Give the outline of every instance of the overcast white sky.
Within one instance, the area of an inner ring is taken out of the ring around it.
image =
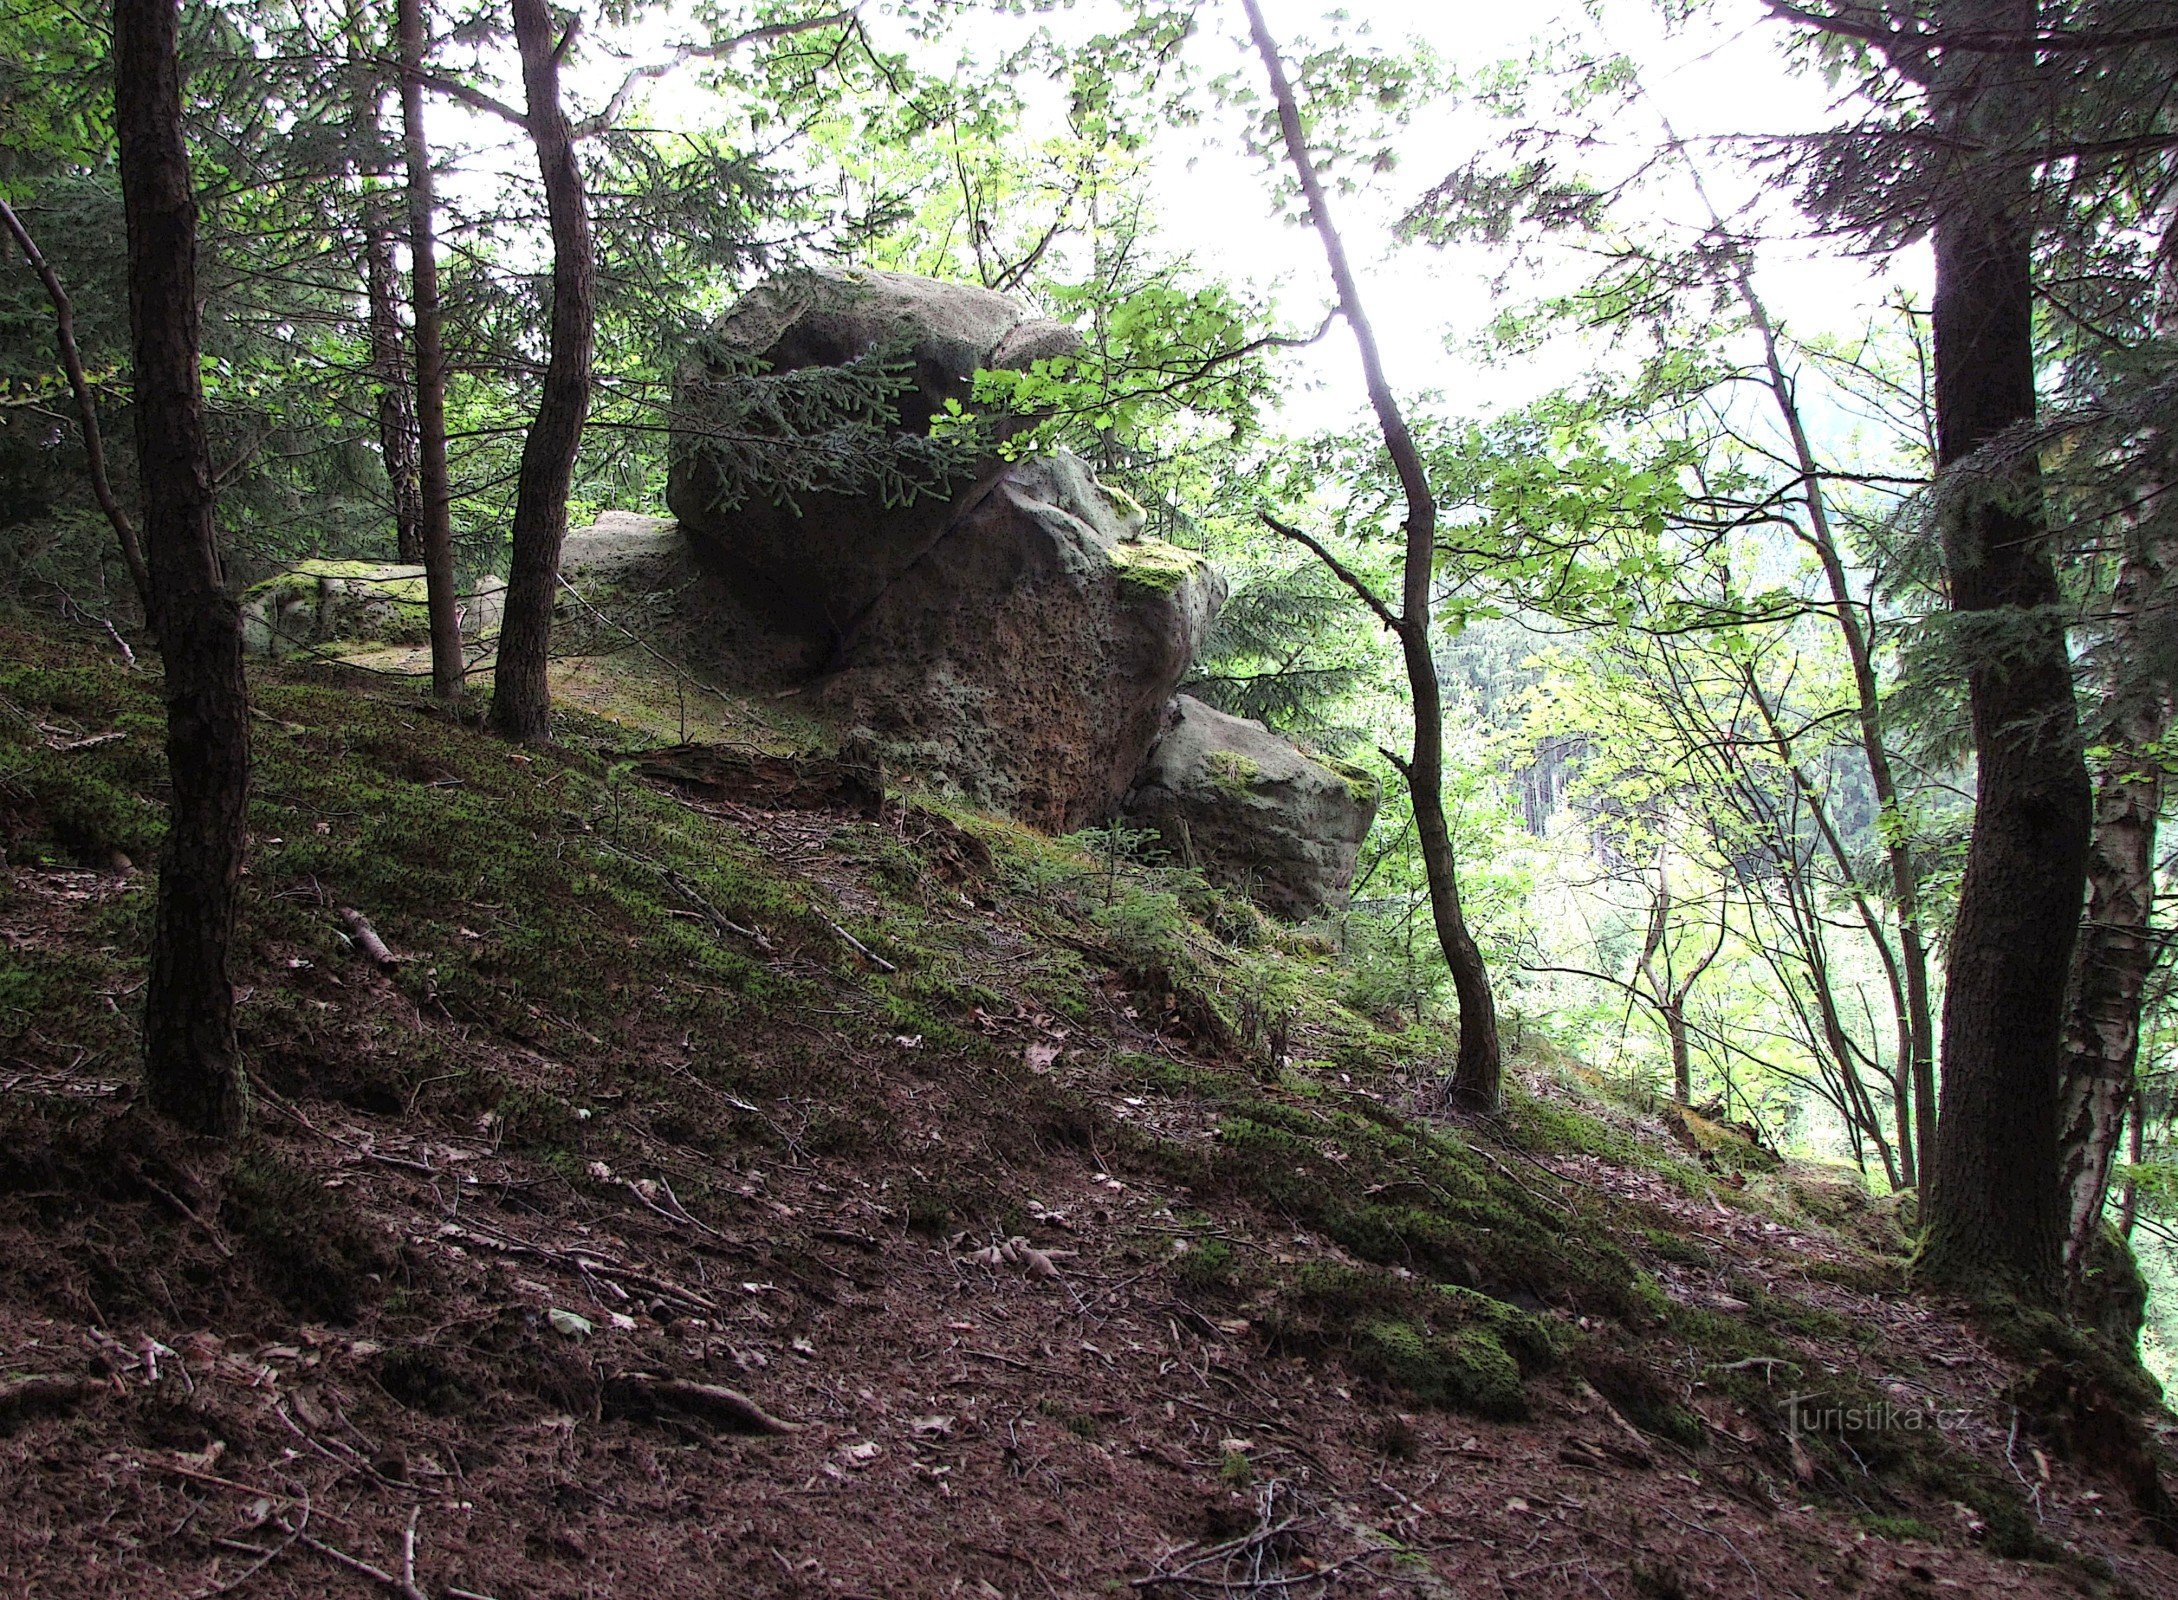
[[[1634,56],[1653,102],[1703,158],[1715,197],[1728,212],[1754,192],[1718,139],[1809,129],[1831,119],[1830,91],[1819,79],[1787,68],[1788,29],[1768,16],[1760,0],[1715,0],[1709,17],[1675,34],[1662,27],[1652,0],[1599,0],[1600,23],[1579,0],[1347,0],[1344,24],[1319,0],[1263,0],[1268,22],[1283,41],[1361,27],[1383,45],[1422,37],[1464,75],[1525,54],[1539,37],[1569,31]],[[1464,348],[1492,314],[1488,262],[1478,256],[1396,244],[1388,224],[1490,134],[1492,123],[1452,105],[1424,111],[1396,141],[1401,163],[1361,192],[1334,200],[1395,380],[1402,389],[1440,389],[1459,410],[1512,400],[1572,375],[1567,371],[1487,369]],[[1293,324],[1311,327],[1329,302],[1315,238],[1274,218],[1260,167],[1216,134],[1190,129],[1161,141],[1151,163],[1160,219],[1169,245],[1276,296]],[[1909,255],[1880,280],[1836,252],[1786,243],[1764,248],[1759,269],[1764,296],[1800,331],[1857,332],[1892,280],[1920,286],[1926,265]],[[987,62],[1036,25],[1063,35],[1113,22],[1105,0],[1079,0],[1066,12],[1018,21],[978,15],[955,36],[915,50],[926,70],[946,71],[957,58]],[[1343,421],[1362,401],[1350,340],[1341,332],[1296,357],[1304,377],[1284,420],[1300,429]],[[1204,69],[1261,73],[1246,50],[1238,0],[1202,0],[1203,37],[1194,48]],[[705,121],[697,73],[686,67],[651,93],[653,123]],[[615,64],[592,56],[574,82],[577,96],[594,104],[619,76]],[[676,5],[637,25],[660,42],[693,35],[684,6]],[[1653,148],[1661,133],[1653,118],[1635,118],[1613,132],[1626,150]],[[1661,201],[1673,221],[1695,224],[1703,212],[1691,192]],[[866,19],[882,45],[900,46],[905,32],[874,6]],[[1790,209],[1768,201],[1789,228]],[[457,107],[433,114],[466,122]]]
[[[1601,29],[1577,0],[1517,0],[1494,5],[1465,0],[1354,0],[1346,9],[1381,41],[1421,36],[1465,74],[1526,53],[1537,38],[1569,30],[1635,57],[1653,102],[1702,157],[1713,197],[1729,213],[1755,193],[1721,141],[1740,135],[1805,131],[1831,120],[1831,92],[1817,76],[1787,70],[1787,31],[1755,0],[1717,0],[1710,20],[1673,36],[1662,27],[1649,0],[1604,0]],[[1395,382],[1404,388],[1440,388],[1460,408],[1515,397],[1569,374],[1505,372],[1481,367],[1461,347],[1491,316],[1490,263],[1480,255],[1395,244],[1387,226],[1430,184],[1458,165],[1492,129],[1486,119],[1456,114],[1422,117],[1400,142],[1401,165],[1367,192],[1333,201],[1354,252],[1366,263],[1363,288]],[[1240,276],[1289,285],[1281,299],[1299,313],[1329,301],[1314,238],[1271,218],[1253,169],[1231,153],[1175,148],[1160,152],[1156,173],[1172,238]],[[1766,298],[1800,329],[1854,333],[1889,283],[1831,250],[1785,242],[1761,251],[1761,286]],[[1361,405],[1351,343],[1336,337],[1302,358],[1318,389],[1293,401],[1294,422],[1328,421]],[[1264,0],[1266,18],[1281,37],[1324,32],[1325,7],[1310,0]],[[1645,117],[1616,130],[1628,151],[1657,144],[1661,127]],[[1705,213],[1690,188],[1672,206],[1673,222],[1696,227]],[[1926,273],[1922,262],[1908,257],[1890,269],[1911,283]],[[1791,214],[1772,197],[1768,204],[1789,229]],[[1211,2],[1237,14],[1235,0]]]

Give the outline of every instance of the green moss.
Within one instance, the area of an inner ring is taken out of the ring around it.
[[[1207,565],[1201,556],[1157,539],[1125,540],[1110,547],[1107,553],[1123,585],[1154,595],[1171,594]]]
[[[1381,789],[1377,777],[1365,767],[1338,757],[1314,753],[1311,758],[1314,762],[1332,772],[1344,782],[1356,804],[1372,808],[1381,801]]]
[[[330,585],[346,589],[339,634],[346,639],[412,645],[429,640],[429,619],[425,579],[415,570],[356,560],[311,559],[252,586],[243,597],[244,607],[274,617],[290,607],[318,608]]]
[[[1248,793],[1260,776],[1260,767],[1254,760],[1237,752],[1226,750],[1212,751],[1207,760],[1211,784],[1223,792],[1238,797]]]
[[[1354,1345],[1353,1359],[1357,1369],[1414,1397],[1418,1401],[1502,1420],[1522,1420],[1529,1414],[1518,1365],[1491,1332],[1469,1327],[1449,1336],[1432,1336],[1406,1322],[1386,1319],[1365,1324]]]
[[[1204,1296],[1229,1292],[1238,1286],[1235,1257],[1230,1245],[1222,1240],[1212,1238],[1193,1241],[1174,1263],[1173,1274],[1175,1283],[1182,1291]]]

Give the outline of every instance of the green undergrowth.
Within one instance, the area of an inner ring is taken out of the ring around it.
[[[918,797],[873,820],[829,820],[818,883],[779,865],[774,844],[634,780],[625,725],[563,710],[557,747],[516,750],[403,695],[271,667],[254,678],[252,842],[244,893],[243,1041],[253,1074],[276,1093],[486,1127],[592,1202],[622,1118],[699,1155],[752,1145],[859,1164],[899,1223],[924,1236],[1034,1228],[1020,1165],[1062,1153],[1168,1195],[1196,1237],[1176,1256],[1167,1231],[1132,1243],[1205,1327],[1245,1323],[1277,1352],[1324,1361],[1400,1399],[1510,1420],[1531,1414],[1538,1374],[1579,1374],[1640,1428],[1691,1453],[1706,1447],[1695,1387],[1768,1419],[1781,1473],[1796,1440],[1825,1492],[1876,1517],[1915,1515],[1908,1491],[1968,1504],[2004,1549],[2038,1550],[2008,1487],[1938,1435],[1876,1438],[1779,1415],[1782,1395],[1876,1403],[1846,1375],[1794,1373],[1796,1340],[1851,1348],[1859,1331],[1780,1285],[1731,1281],[1745,1311],[1700,1310],[1668,1299],[1658,1281],[1672,1268],[1721,1271],[1724,1257],[1658,1206],[1558,1177],[1534,1158],[1575,1154],[1650,1172],[1708,1206],[1817,1217],[1868,1244],[1872,1289],[1890,1281],[1897,1216],[1849,1185],[1766,1174],[1735,1194],[1635,1116],[1563,1073],[1510,1084],[1502,1119],[1474,1124],[1436,1116],[1426,1095],[1450,1057],[1447,1030],[1354,1008],[1354,972],[1322,929],[1288,929],[1116,833],[1060,839]],[[156,858],[164,790],[163,722],[154,680],[69,641],[0,628],[0,844],[10,862],[100,869]],[[65,936],[32,940],[0,967],[0,1049],[121,1077],[133,1070],[133,1020],[151,899],[143,877],[88,898]],[[344,1318],[372,1294],[417,1293],[327,1197],[262,1148],[238,1153],[219,1204],[239,1256],[273,1299],[305,1315]],[[888,1085],[921,1078],[958,1108],[944,1147],[893,1161],[875,1108]],[[386,1381],[435,1405],[459,1404],[463,1380],[402,1357]],[[341,914],[354,909],[404,958],[386,983],[362,962]],[[688,1110],[687,1075],[744,1097],[745,1114]]]
[[[278,1090],[320,1092],[328,1070],[348,1084],[370,1109],[397,1110],[425,1079],[443,1079],[438,1095],[490,1100],[495,1088],[405,1031],[398,1014],[358,1022],[341,970],[356,960],[342,911],[357,910],[403,959],[394,979],[414,1007],[459,1024],[480,1024],[533,1047],[586,1056],[660,1035],[723,1039],[797,997],[779,957],[799,955],[833,968],[846,953],[799,886],[770,868],[756,844],[637,782],[610,758],[625,730],[576,712],[560,716],[560,746],[517,751],[405,698],[269,671],[253,682],[251,843],[242,917],[251,957],[280,980],[252,984],[238,1017],[252,1066]],[[163,723],[154,680],[33,633],[7,638],[8,665],[0,668],[0,842],[12,863],[94,867],[154,859],[162,827]],[[142,887],[105,900],[93,921],[101,942],[41,944],[0,980],[0,1037],[32,1024],[74,1039],[96,1038],[125,1060],[128,1030],[118,1008],[101,1002],[138,958],[151,895]],[[762,932],[768,952],[721,924]],[[321,1048],[335,1030],[359,1048]],[[532,1105],[524,1123],[555,1121]]]

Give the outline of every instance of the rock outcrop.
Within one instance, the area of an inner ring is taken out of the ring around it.
[[[736,448],[705,442],[707,427],[745,437],[751,433],[787,436],[795,401],[783,391],[773,395],[778,413],[750,408],[749,368],[775,375],[842,367],[871,357],[904,362],[907,387],[889,402],[899,414],[890,431],[893,442],[927,441],[933,419],[972,401],[974,374],[981,369],[1018,369],[1077,348],[1080,340],[1066,325],[1036,316],[1013,298],[977,287],[876,270],[827,270],[780,277],[748,291],[711,331],[722,361],[684,369],[676,389],[678,428],[668,482],[667,502],[706,559],[755,607],[823,647],[836,644],[953,521],[959,492],[992,476],[998,461],[954,462],[955,475],[903,501],[903,482],[819,487],[782,497],[773,486],[735,480]],[[930,475],[928,448],[908,448],[899,453],[907,481]]]
[[[339,644],[420,645],[430,642],[424,567],[349,560],[308,559],[251,587],[242,598],[245,647],[255,653],[277,656]],[[486,576],[462,601],[462,627],[465,638],[486,638],[497,631],[503,606],[504,580]]]
[[[1171,695],[1205,638],[1226,590],[1222,578],[1201,557],[1142,535],[1143,513],[1071,455],[1059,453],[1009,463],[956,504],[936,537],[886,588],[845,643],[843,669],[826,684],[822,697],[850,722],[871,728],[899,764],[939,777],[972,797],[1040,827],[1066,832],[1111,815],[1157,736]]]
[[[1126,802],[1125,815],[1133,824],[1155,830],[1173,855],[1200,868],[1210,880],[1240,890],[1273,915],[1300,921],[1342,903],[1381,797],[1375,779],[1363,770],[1308,755],[1258,722],[1232,716],[1183,694],[1176,703]]]

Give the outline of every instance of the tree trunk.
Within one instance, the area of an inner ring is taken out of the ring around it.
[[[1413,752],[1405,767],[1438,941],[1454,982],[1459,1008],[1460,1042],[1449,1097],[1464,1108],[1495,1113],[1501,1098],[1501,1055],[1494,998],[1483,958],[1464,919],[1443,796],[1443,709],[1441,688],[1431,646],[1431,583],[1434,571],[1437,507],[1418,451],[1383,370],[1379,349],[1309,151],[1297,102],[1256,0],[1243,0],[1254,43],[1270,80],[1283,140],[1327,260],[1342,316],[1355,338],[1370,398],[1407,504],[1401,606],[1396,616],[1336,562],[1333,569],[1370,602],[1400,641],[1414,706]]]
[[[95,396],[84,370],[75,336],[72,302],[57,274],[44,259],[33,238],[12,208],[0,199],[0,227],[5,227],[44,287],[54,311],[56,339],[61,364],[76,403],[93,495],[114,531],[149,631],[156,633],[153,611],[154,592],[137,530],[113,492],[106,467],[103,435],[98,416]]]
[[[522,60],[528,123],[543,177],[553,249],[550,342],[538,412],[526,438],[518,473],[510,572],[503,616],[490,718],[493,729],[511,740],[534,741],[549,737],[549,643],[573,473],[590,399],[596,269],[587,206],[570,127],[560,100],[559,63],[567,41],[554,42],[547,0],[512,0],[514,28]]]
[[[2060,1178],[2066,1197],[2068,1281],[2077,1282],[2100,1221],[2112,1164],[2134,1094],[2142,995],[2159,943],[2151,929],[2157,826],[2163,794],[2160,747],[2171,723],[2169,694],[2161,683],[2137,683],[2125,693],[2104,737],[2111,750],[2096,788],[2087,913],[2075,955],[2060,1104]],[[2111,646],[2123,674],[2134,655],[2143,612],[2173,609],[2163,552],[2152,548],[2127,557],[2115,587]]]
[[[1793,446],[1809,520],[1807,538],[1824,571],[1833,617],[1847,652],[1855,688],[1855,710],[1863,756],[1878,808],[1878,830],[1883,842],[1898,922],[1899,1027],[1901,1054],[1898,1070],[1903,1085],[1896,1099],[1899,1164],[1905,1186],[1913,1188],[1932,1155],[1938,1116],[1931,993],[1926,945],[1921,931],[1920,879],[1888,749],[1874,655],[1828,514],[1820,464],[1807,435],[1791,377],[1785,370],[1775,327],[1743,261],[1738,268],[1737,288],[1763,343],[1768,384]],[[1887,968],[1895,964],[1876,923],[1869,924]],[[1906,1086],[1910,1086],[1912,1111],[1909,1119]]]
[[[423,512],[416,414],[398,308],[398,282],[392,231],[379,211],[378,196],[366,200],[371,209],[365,223],[364,246],[368,300],[371,368],[377,388],[377,417],[382,459],[389,482],[395,524],[397,560],[408,565],[424,563]]]
[[[247,1120],[246,1087],[238,1062],[228,969],[247,822],[248,729],[239,608],[225,590],[214,534],[212,476],[201,386],[195,258],[196,209],[182,128],[177,0],[115,0],[113,16],[119,173],[125,209],[134,369],[134,414],[144,506],[143,544],[158,609],[157,624],[165,671],[171,801],[159,872],[144,1019],[145,1078],[148,1103],[189,1130],[212,1135],[234,1134]]]
[[[425,572],[434,693],[441,701],[459,701],[463,697],[465,672],[453,559],[450,477],[447,458],[445,412],[446,366],[435,244],[435,192],[429,145],[423,119],[423,75],[427,42],[422,0],[397,0],[398,49],[403,70],[401,85],[407,204],[411,253],[411,309],[416,366],[415,400],[420,498],[420,553]]]
[[[2172,536],[2174,443],[2166,434],[2152,440],[2156,470],[2131,509],[2128,545],[2112,589],[2109,652],[2114,661],[2115,689],[2095,741],[2109,750],[2096,786],[2087,914],[2074,960],[2060,1099],[2060,1176],[2067,1207],[2066,1272],[2068,1289],[2079,1287],[2106,1200],[2110,1170],[2135,1093],[2143,994],[2159,950],[2152,928],[2158,819],[2164,795],[2163,742],[2171,729],[2174,686],[2168,668],[2154,669],[2178,624],[2178,537]],[[2162,338],[2178,332],[2178,197],[2166,202],[2158,261],[2154,330]]]
[[[2001,484],[1983,476],[1952,484],[1952,502],[1940,511],[1944,561],[1967,672],[1978,773],[1977,809],[1955,922],[1942,1021],[1943,1079],[1921,1261],[1930,1280],[1972,1293],[2005,1289],[2046,1300],[2057,1291],[2065,1219],[2057,1179],[2057,1092],[2068,974],[2085,883],[2091,800],[2037,465],[2031,459],[2006,468]],[[2029,180],[2018,163],[1954,158],[1934,210],[1936,285],[1933,312],[1939,469],[1949,468],[2035,413]],[[2024,70],[2012,55],[1944,52],[1930,97],[1933,124],[1955,151],[2018,139],[2027,111],[2008,83]],[[2030,34],[2037,18],[2033,0],[1951,0],[1938,11],[1944,29]]]

